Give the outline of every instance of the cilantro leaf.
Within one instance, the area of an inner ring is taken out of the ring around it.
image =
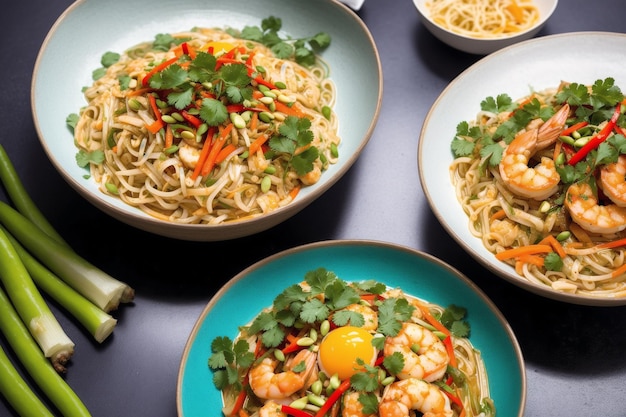
[[[383,361],[383,365],[391,375],[396,375],[400,373],[404,367],[405,362],[404,358],[400,352],[394,352],[393,354],[385,357]]]
[[[362,327],[365,323],[363,315],[357,312],[352,311],[348,310],[338,310],[333,315],[333,323],[338,326],[342,326],[349,325],[357,327]]]
[[[212,126],[216,126],[222,123],[227,120],[228,116],[228,112],[225,105],[218,100],[210,98],[206,98],[202,100],[202,105],[200,110],[199,115],[207,124]]]
[[[452,304],[445,309],[442,314],[440,318],[441,323],[452,332],[455,336],[460,337],[468,337],[470,330],[470,326],[468,322],[464,321],[467,312],[465,308]]]
[[[102,56],[100,62],[103,67],[107,68],[114,64],[118,62],[120,58],[121,57],[119,53],[108,51],[110,52],[105,52]]]
[[[75,157],[77,164],[81,167],[87,167],[91,163],[97,164],[97,165],[101,164],[104,160],[104,152],[101,150],[95,150],[90,152],[80,149]]]
[[[561,271],[563,267],[563,261],[557,253],[553,252],[547,254],[544,260],[544,264],[545,268],[549,271]]]

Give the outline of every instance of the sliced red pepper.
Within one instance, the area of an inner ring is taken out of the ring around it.
[[[313,417],[308,413],[302,410],[286,405],[282,405],[281,407],[281,411],[286,414],[295,417]]]
[[[201,120],[197,117],[191,114],[184,110],[181,113],[181,114],[185,120],[186,120],[190,123],[196,128],[197,128],[202,124],[202,120]]]
[[[175,57],[165,61],[158,65],[152,68],[152,70],[148,72],[144,78],[143,77],[142,83],[143,87],[148,86],[149,80],[153,75],[163,70],[174,63],[180,58],[176,57]]]
[[[332,393],[324,404],[320,408],[315,415],[315,417],[323,417],[332,407],[346,391],[350,388],[351,384],[350,379],[345,379],[347,380],[342,381],[338,388]]]
[[[618,103],[612,116],[605,126],[593,137],[575,154],[572,157],[568,162],[569,165],[574,166],[579,162],[586,157],[589,152],[597,148],[610,134],[613,130],[616,125],[618,119],[621,114],[621,103]]]

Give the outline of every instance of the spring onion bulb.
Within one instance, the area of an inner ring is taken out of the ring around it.
[[[40,399],[35,395],[26,382],[15,368],[2,348],[0,346],[0,392],[17,413],[22,417],[54,417]]]
[[[45,357],[19,316],[4,290],[0,286],[0,331],[5,337],[17,357],[33,380],[46,396],[65,417],[90,417],[91,415],[84,404],[73,390]]]
[[[36,285],[73,315],[92,335],[97,342],[101,343],[112,333],[117,322],[112,316],[105,312],[72,288],[50,271],[28,252],[4,227],[0,226],[0,230],[5,232],[20,258]]]
[[[40,229],[26,217],[9,205],[0,200],[0,222],[23,246],[29,252],[34,256],[52,272],[85,297],[107,313],[114,310],[123,302],[130,302],[134,297],[134,290],[127,284],[112,277],[89,262],[68,247],[59,243]]]
[[[27,326],[30,333],[39,345],[44,355],[49,358],[54,367],[59,371],[64,371],[64,366],[74,352],[74,344],[66,334],[46,303],[5,232],[0,229],[0,279],[19,315]]]
[[[26,190],[3,146],[0,143],[0,179],[4,185],[8,195],[16,208],[20,212],[47,234],[62,244],[68,245],[48,221],[35,204]]]

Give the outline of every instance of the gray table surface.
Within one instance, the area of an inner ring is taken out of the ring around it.
[[[136,416],[155,417],[176,415],[176,385],[181,355],[193,324],[213,294],[232,276],[264,257],[301,244],[330,239],[366,239],[387,241],[415,248],[438,257],[462,271],[487,293],[504,315],[518,338],[525,359],[527,381],[526,416],[625,416],[626,370],[626,307],[602,308],[570,305],[529,293],[495,276],[472,259],[441,227],[430,208],[418,180],[417,151],[420,127],[432,103],[451,80],[481,57],[453,50],[435,39],[422,25],[411,0],[367,0],[358,14],[369,28],[379,48],[384,75],[384,99],[378,125],[367,147],[351,170],[330,191],[286,223],[254,236],[221,243],[182,242],[155,236],[134,229],[98,211],[70,188],[53,168],[38,141],[30,110],[30,82],[36,55],[48,30],[71,1],[67,0],[28,0],[4,4],[0,13],[0,79],[3,84],[0,103],[0,141],[7,150],[32,197],[52,223],[83,256],[111,274],[131,284],[137,291],[136,302],[116,313],[119,323],[112,338],[99,346],[57,308],[61,322],[78,347],[65,378],[95,416]],[[622,0],[561,0],[553,17],[538,36],[575,31],[625,31],[626,3]],[[196,271],[198,259],[221,258],[241,247],[252,247],[256,250],[238,254],[238,263],[219,263],[208,275],[199,277]],[[188,258],[154,262],[154,253],[165,247],[174,247]],[[116,249],[103,244],[104,236],[119,236]],[[0,399],[0,416],[14,415],[6,402]],[[138,254],[131,260],[124,255],[131,250]],[[389,152],[388,141],[394,141],[395,152]],[[0,188],[0,199],[7,201],[4,190]],[[7,348],[7,341],[0,336],[0,345]]]

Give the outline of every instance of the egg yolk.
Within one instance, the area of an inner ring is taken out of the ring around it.
[[[219,54],[227,52],[233,49],[234,47],[235,46],[230,43],[221,41],[211,41],[205,44],[205,48],[208,52],[212,50],[212,54],[215,55],[219,55]]]
[[[373,336],[368,332],[362,328],[350,326],[344,326],[333,330],[327,334],[320,344],[318,356],[320,368],[329,376],[337,374],[341,380],[347,379],[364,368],[358,363],[357,359],[361,359],[366,364],[373,365],[376,358],[376,350],[372,345]]]

